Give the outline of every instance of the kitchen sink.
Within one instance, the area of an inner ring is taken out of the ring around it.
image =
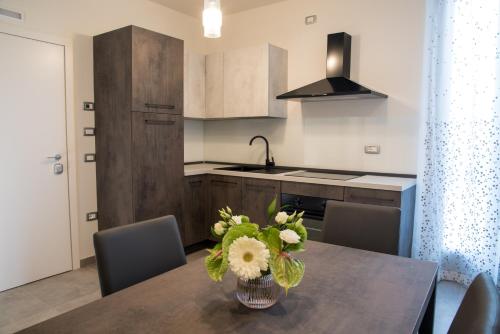
[[[242,166],[235,166],[227,167],[215,168],[218,170],[234,171],[245,172],[255,173],[270,174],[277,174],[294,171],[293,170],[281,168],[271,168],[267,169],[262,166],[252,166],[244,165]]]

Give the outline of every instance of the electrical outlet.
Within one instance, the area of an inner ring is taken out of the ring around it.
[[[92,153],[88,153],[84,155],[84,162],[95,162],[96,160],[96,154]]]
[[[380,145],[365,145],[365,146],[364,150],[366,154],[380,154]]]
[[[97,220],[98,216],[98,213],[96,212],[90,212],[86,214],[86,221],[93,221]]]
[[[305,24],[308,25],[315,24],[317,21],[317,16],[315,15],[312,15],[305,17]]]
[[[94,108],[94,102],[83,102],[83,107],[84,111],[92,111],[96,110]]]

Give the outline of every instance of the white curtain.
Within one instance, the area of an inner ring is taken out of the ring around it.
[[[498,283],[500,256],[500,0],[429,0],[427,4],[427,30],[425,55],[424,98],[422,106],[421,142],[420,163],[418,177],[413,256],[421,259],[435,261],[440,264],[440,279],[451,279],[468,285],[478,272],[488,272]]]

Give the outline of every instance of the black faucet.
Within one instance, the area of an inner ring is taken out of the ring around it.
[[[275,166],[274,158],[272,156],[270,160],[269,157],[269,143],[267,139],[263,136],[262,135],[259,135],[255,136],[250,140],[249,145],[252,145],[253,141],[257,138],[260,138],[264,140],[266,145],[266,170]]]

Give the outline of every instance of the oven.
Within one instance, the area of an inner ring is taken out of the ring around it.
[[[322,241],[322,233],[324,225],[323,220],[327,199],[316,197],[306,196],[293,194],[281,193],[281,204],[284,208],[282,209],[291,215],[295,211],[299,212],[304,211],[303,220],[303,224],[306,228],[308,233],[308,240]]]

